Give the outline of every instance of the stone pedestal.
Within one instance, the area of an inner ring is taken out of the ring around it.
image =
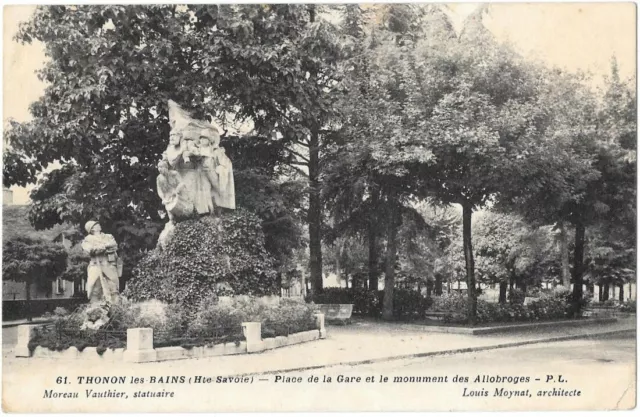
[[[261,322],[243,322],[242,325],[243,333],[245,337],[246,341],[247,349],[247,353],[251,353],[258,352],[265,350],[265,345],[261,337]]]
[[[325,318],[324,314],[320,313],[316,313],[315,315],[317,327],[320,333],[320,339],[322,339],[326,338]]]
[[[150,328],[136,328],[127,330],[127,347],[124,353],[124,360],[127,362],[139,363],[156,361],[157,357],[157,353],[153,347],[153,330]]]
[[[15,357],[31,357],[31,353],[28,347],[29,342],[33,334],[33,330],[38,326],[36,325],[19,325],[17,331],[18,329],[17,342],[15,348]]]

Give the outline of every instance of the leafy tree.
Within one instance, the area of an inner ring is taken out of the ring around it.
[[[227,138],[222,142],[234,164],[234,180],[237,191],[237,205],[253,212],[262,220],[261,225],[265,235],[265,247],[270,254],[276,258],[278,269],[288,270],[295,251],[307,244],[302,236],[304,232],[302,226],[305,221],[305,200],[299,197],[304,194],[306,180],[301,178],[281,163],[286,157],[286,149],[282,141],[267,140],[263,138],[247,136]]]
[[[405,120],[407,90],[412,89],[409,78],[402,78],[398,65],[404,65],[400,56],[412,43],[419,30],[420,9],[411,6],[393,5],[381,9],[379,18],[382,25],[365,26],[365,34],[360,37],[357,49],[361,52],[352,59],[344,80],[345,88],[349,93],[336,103],[341,115],[336,132],[334,146],[328,149],[328,164],[324,176],[325,196],[339,228],[356,230],[368,239],[369,255],[369,277],[370,287],[377,288],[377,248],[378,232],[383,225],[386,229],[383,235],[386,241],[385,266],[385,285],[383,317],[389,320],[393,314],[393,293],[397,260],[397,235],[404,217],[413,215],[415,211],[408,205],[414,196],[415,184],[407,180],[410,176],[405,166],[409,161],[429,157],[426,150],[412,147],[403,131],[403,124]]]
[[[624,284],[635,281],[636,265],[635,247],[629,239],[629,235],[634,235],[635,231],[620,227],[612,229],[606,223],[590,228],[591,232],[588,241],[585,246],[585,276],[589,278],[590,285],[599,284],[599,301],[607,301],[615,286],[619,288],[619,300],[624,302]]]
[[[539,284],[539,280],[543,277],[547,279],[551,278],[549,268],[557,263],[554,237],[549,227],[532,228],[518,216],[498,213],[485,212],[476,220],[474,230],[475,252],[478,263],[478,271],[481,278],[490,283],[499,283],[500,287],[499,298],[499,303],[506,303],[507,288],[513,289],[514,285],[526,292],[527,284]]]
[[[541,107],[547,108],[548,117],[539,139],[530,142],[517,161],[513,163],[510,178],[516,185],[502,203],[520,210],[529,220],[550,224],[566,221],[575,227],[572,271],[574,312],[579,313],[585,267],[586,227],[604,223],[612,227],[635,227],[635,190],[634,181],[636,170],[635,152],[628,149],[629,134],[635,136],[635,100],[630,89],[618,81],[612,81],[607,88],[608,93],[601,100],[583,84],[581,78],[557,71],[550,75],[540,97]],[[626,89],[625,95],[618,94]]]
[[[436,296],[442,295],[443,291],[443,283],[451,278],[451,274],[456,274],[455,270],[457,266],[462,266],[462,271],[464,268],[464,262],[459,262],[459,255],[462,254],[461,245],[457,245],[461,234],[459,229],[460,221],[460,214],[451,206],[440,206],[433,204],[427,204],[423,203],[418,205],[417,210],[421,215],[428,226],[430,241],[429,247],[433,261],[433,272],[434,286],[433,290]]]
[[[67,262],[67,252],[63,246],[55,243],[26,237],[16,237],[3,243],[3,253],[2,274],[3,280],[11,280],[25,283],[27,301],[31,301],[31,286],[35,284],[41,287],[45,288],[65,271]],[[29,314],[28,319],[32,320]]]
[[[80,225],[90,218],[97,218],[109,228],[118,222],[134,223],[150,232],[149,236],[157,235],[156,223],[160,221],[160,201],[155,192],[156,164],[166,146],[169,131],[167,101],[173,99],[199,118],[215,119],[226,129],[228,120],[252,122],[259,135],[271,134],[277,126],[288,146],[288,160],[293,166],[296,143],[301,142],[309,147],[310,215],[312,242],[312,275],[321,277],[321,256],[319,252],[319,201],[316,194],[319,161],[317,142],[327,115],[331,110],[325,89],[331,87],[332,69],[339,53],[332,27],[326,20],[318,18],[318,6],[290,5],[43,6],[38,8],[31,20],[21,27],[16,39],[23,42],[42,41],[49,59],[38,75],[47,85],[44,96],[31,105],[32,122],[13,124],[7,135],[12,150],[5,155],[4,181],[6,185],[34,182],[36,175],[54,161],[60,161],[64,168],[42,181],[33,197],[32,222],[40,229],[65,220]]]
[[[74,288],[77,289],[81,288],[81,283],[87,279],[87,269],[89,264],[90,258],[82,249],[80,245],[74,245],[68,251],[68,259],[67,266],[61,276],[64,279],[74,283]],[[85,296],[79,291],[74,291],[74,297],[80,297]],[[121,285],[121,289],[125,287]]]
[[[468,315],[470,321],[474,323],[476,310],[475,271],[472,242],[472,213],[492,201],[501,190],[505,173],[502,168],[513,155],[515,144],[527,140],[536,121],[535,100],[538,82],[536,68],[513,52],[510,48],[497,42],[481,23],[485,8],[481,8],[469,17],[460,35],[455,33],[443,14],[434,11],[427,22],[435,36],[430,39],[420,40],[404,72],[405,76],[412,79],[409,98],[410,108],[407,113],[413,119],[413,128],[407,131],[413,143],[430,151],[431,158],[416,161],[413,168],[414,176],[419,182],[423,192],[442,204],[459,204],[462,208],[462,228],[467,287],[469,292]]]
[[[362,282],[362,277],[367,275],[367,252],[362,240],[357,237],[346,235],[335,239],[332,244],[325,244],[323,251],[327,267],[335,272],[339,281],[344,279],[347,288],[351,279],[351,287],[356,288],[361,286],[368,287],[367,282]]]

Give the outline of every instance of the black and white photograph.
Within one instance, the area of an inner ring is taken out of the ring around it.
[[[637,398],[637,4],[630,2],[430,3],[310,3],[84,4],[7,5],[3,6],[2,411],[15,413],[338,412],[602,411],[635,409]]]

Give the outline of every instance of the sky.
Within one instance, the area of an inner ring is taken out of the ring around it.
[[[634,3],[492,3],[483,21],[486,27],[499,39],[510,43],[524,56],[541,61],[548,65],[563,68],[573,72],[584,71],[592,74],[594,87],[602,84],[603,76],[608,73],[612,56],[616,56],[621,76],[625,78],[636,76],[636,7]],[[42,44],[22,45],[12,40],[18,28],[19,22],[26,20],[33,12],[35,6],[5,6],[3,21],[3,106],[2,119],[5,126],[8,120],[26,121],[30,119],[29,104],[41,97],[45,86],[34,73],[46,59]],[[469,3],[455,3],[448,5],[453,23],[458,29],[466,17],[477,8],[479,4]],[[30,188],[14,187],[14,204],[28,204],[28,192]]]

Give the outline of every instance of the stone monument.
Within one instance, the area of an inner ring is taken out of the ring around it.
[[[250,294],[255,295],[273,295],[279,291],[274,257],[266,250],[262,221],[256,214],[236,206],[233,169],[231,162],[220,145],[220,130],[216,125],[194,118],[174,102],[168,101],[170,129],[167,148],[158,164],[157,191],[168,214],[168,221],[159,237],[156,249],[148,252],[133,269],[124,294],[129,300],[142,301],[153,299],[172,304],[177,304],[190,314],[196,314],[202,302],[208,302],[219,297]]]
[[[176,222],[208,214],[215,215],[217,207],[235,209],[235,193],[232,164],[220,144],[220,131],[216,125],[195,119],[172,100],[168,101],[170,129],[169,144],[158,166],[157,190],[168,215],[169,221],[160,236],[159,247],[164,247],[170,238]]]

